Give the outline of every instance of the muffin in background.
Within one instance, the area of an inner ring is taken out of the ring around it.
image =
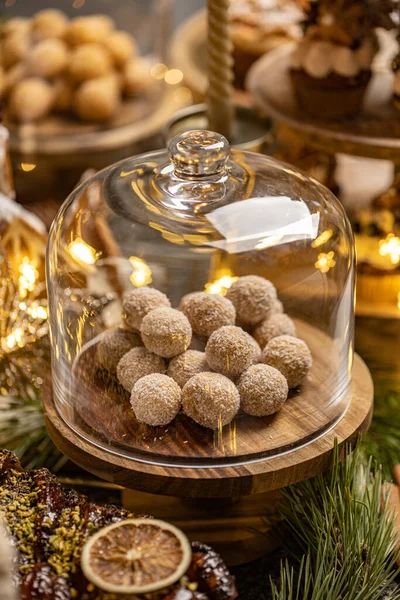
[[[292,52],[290,59],[290,75],[295,95],[300,108],[310,116],[329,120],[353,116],[359,112],[362,106],[365,94],[372,75],[372,63],[379,48],[375,28],[393,29],[395,25],[392,18],[393,3],[389,0],[315,0],[306,4],[303,38]]]

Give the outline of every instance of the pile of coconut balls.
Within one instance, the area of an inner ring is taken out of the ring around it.
[[[130,394],[131,406],[138,421],[151,426],[164,426],[170,423],[181,411],[200,425],[212,429],[217,429],[231,422],[240,409],[249,415],[261,417],[273,414],[281,408],[287,399],[289,390],[301,384],[312,364],[311,352],[305,342],[297,338],[294,322],[284,313],[273,283],[261,277],[252,275],[239,278],[228,291],[226,297],[196,291],[183,297],[178,308],[173,309],[167,296],[155,289],[146,287],[136,289],[126,295],[123,301],[123,325],[105,333],[97,346],[97,365],[117,375],[118,381]]]

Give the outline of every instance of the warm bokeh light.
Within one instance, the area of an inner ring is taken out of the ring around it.
[[[130,280],[135,287],[140,287],[148,285],[152,282],[152,273],[150,268],[145,261],[135,256],[130,256],[129,260],[133,268]]]
[[[170,85],[176,85],[182,82],[183,78],[183,72],[178,69],[171,69],[166,72],[164,78],[165,82]]]
[[[328,241],[332,236],[334,232],[330,229],[328,229],[324,231],[312,242],[311,247],[316,248],[322,245]]]
[[[6,337],[3,344],[2,344],[7,350],[11,350],[17,347],[22,345],[24,336],[25,334],[24,330],[20,327],[18,327],[11,333]]]
[[[42,320],[46,320],[48,316],[48,314],[47,307],[44,306],[38,302],[33,302],[27,307],[26,308],[26,313],[34,319]]]
[[[32,163],[21,163],[20,166],[21,170],[25,172],[29,172],[34,170],[36,168],[36,164]]]
[[[168,71],[168,67],[164,64],[162,63],[158,63],[154,65],[153,65],[151,69],[150,68],[150,73],[152,77],[158,80],[163,80]]]
[[[395,236],[393,233],[389,233],[385,239],[379,242],[379,254],[384,257],[387,256],[390,260],[393,265],[397,265],[400,261],[400,238]]]
[[[319,254],[318,259],[315,264],[315,267],[321,271],[322,273],[326,273],[332,268],[336,265],[336,261],[334,259],[334,253],[335,252],[331,251],[327,253],[323,253]]]
[[[190,104],[193,102],[193,98],[192,93],[189,88],[183,86],[181,87],[180,87],[174,91],[174,97],[177,102],[184,104]]]
[[[68,249],[72,257],[79,262],[89,265],[93,265],[96,261],[98,257],[96,250],[80,238],[77,238],[68,245]]]
[[[19,270],[18,276],[19,292],[21,299],[26,298],[28,292],[32,292],[34,290],[35,284],[38,278],[39,274],[36,263],[34,261],[30,261],[29,257],[24,257],[21,264],[19,265],[18,272]]]
[[[234,282],[238,280],[238,277],[233,277],[229,274],[225,274],[220,277],[216,281],[206,284],[205,288],[205,292],[212,294],[217,294],[225,296],[228,290]]]

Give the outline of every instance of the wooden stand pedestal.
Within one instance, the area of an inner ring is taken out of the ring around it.
[[[221,552],[225,559],[231,564],[253,560],[273,548],[274,538],[266,534],[270,529],[269,515],[273,514],[279,498],[279,489],[321,473],[330,466],[335,438],[342,454],[347,443],[353,443],[359,434],[367,430],[371,421],[373,402],[373,385],[368,368],[356,354],[355,359],[352,384],[349,394],[349,408],[341,420],[317,439],[305,446],[277,457],[248,463],[243,465],[214,468],[188,468],[152,465],[115,455],[87,442],[72,430],[60,417],[56,409],[50,388],[44,399],[47,427],[50,435],[59,449],[81,467],[101,478],[128,488],[124,492],[124,504],[135,512],[149,514],[172,521],[188,533],[189,537],[210,543]]]

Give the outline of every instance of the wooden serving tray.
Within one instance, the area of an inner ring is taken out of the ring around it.
[[[142,459],[127,458],[87,441],[70,427],[66,423],[59,415],[55,406],[50,385],[46,390],[44,401],[47,427],[50,435],[59,449],[80,466],[103,479],[129,488],[151,493],[172,496],[196,498],[227,498],[271,491],[310,477],[325,470],[330,464],[334,440],[337,439],[340,447],[356,438],[359,432],[364,432],[368,429],[372,415],[373,395],[373,385],[368,369],[361,359],[356,354],[355,359],[352,384],[346,399],[349,406],[342,419],[334,426],[324,432],[312,442],[293,451],[282,454],[273,458],[262,458],[256,461],[217,467],[204,467],[200,465],[182,466],[146,462]],[[287,420],[284,426],[293,430],[290,434],[294,438],[300,435],[300,426],[294,416],[291,420]],[[246,436],[244,432],[241,443],[253,444],[253,432],[249,429]],[[111,422],[116,415],[105,410],[103,421]],[[308,419],[305,413],[301,418],[304,423]],[[317,388],[315,390],[315,402],[318,402]],[[323,387],[322,375],[318,386]],[[320,354],[324,355],[324,350],[320,347]],[[256,430],[255,438],[261,433]]]

